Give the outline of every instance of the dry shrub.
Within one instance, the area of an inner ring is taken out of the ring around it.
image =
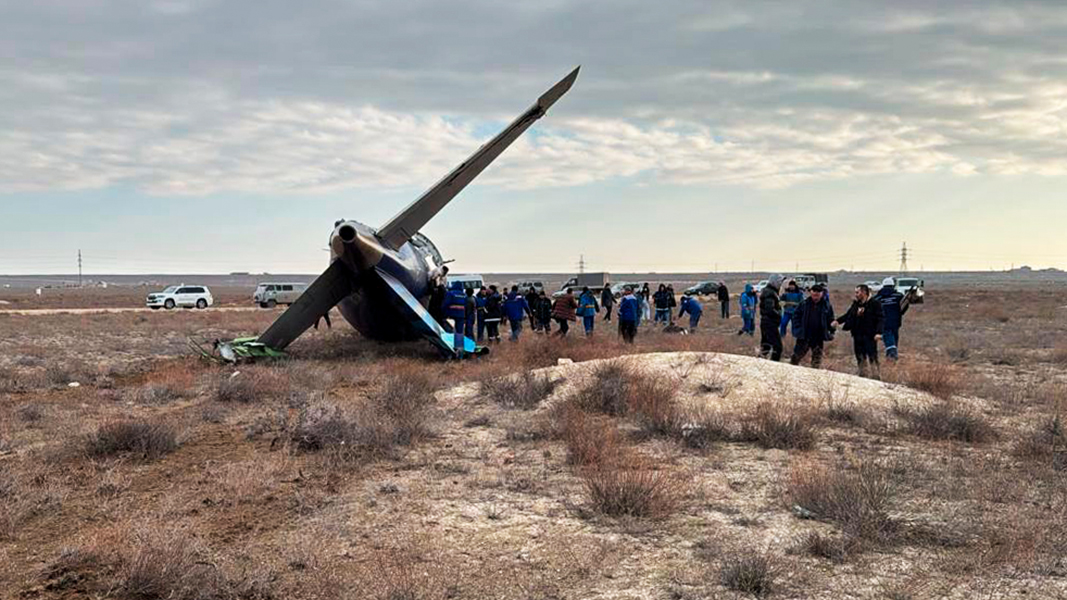
[[[748,553],[724,559],[720,571],[720,581],[722,585],[731,590],[752,595],[761,598],[770,594],[774,588],[774,582],[777,575],[777,566],[770,555],[761,553]]]
[[[570,465],[585,466],[616,463],[622,451],[619,435],[614,424],[606,418],[589,414],[573,407],[564,405],[555,416],[556,427],[567,447],[567,460]]]
[[[91,457],[107,457],[125,453],[137,454],[146,459],[158,458],[175,450],[179,445],[177,429],[169,421],[122,420],[105,422],[94,432],[84,438],[83,444],[85,452]]]
[[[735,436],[732,430],[728,416],[719,411],[703,407],[691,408],[680,412],[677,418],[677,425],[676,433],[687,447],[701,450],[710,448],[715,443],[733,440]]]
[[[961,377],[958,368],[948,364],[915,362],[913,363],[901,363],[894,369],[884,369],[883,374],[887,379],[930,394],[943,399],[949,399],[959,391]]]
[[[597,365],[592,372],[592,380],[579,389],[572,401],[583,410],[618,416],[626,413],[630,398],[630,388],[634,375],[631,369],[624,363],[617,361],[609,361]]]
[[[216,479],[227,500],[236,504],[249,504],[257,502],[268,496],[277,488],[278,482],[288,470],[289,458],[286,454],[277,452],[266,455],[260,455],[248,461],[228,464],[223,467]]]
[[[371,398],[370,406],[372,411],[385,417],[394,429],[394,440],[401,445],[407,445],[430,434],[430,414],[435,401],[434,394],[437,388],[437,380],[423,370],[404,373],[397,373],[388,377],[380,391]]]
[[[801,553],[820,558],[824,558],[836,563],[844,562],[849,554],[855,549],[856,541],[851,538],[825,535],[815,531],[810,531],[799,538],[791,551],[795,553]]]
[[[835,523],[840,526],[846,536],[862,541],[887,541],[897,532],[897,525],[888,515],[896,489],[896,484],[888,469],[879,464],[865,462],[846,468],[829,469],[815,464],[802,465],[791,472],[787,487],[790,500],[793,505],[811,513],[814,518]]]
[[[671,436],[678,435],[681,417],[676,398],[679,386],[675,380],[659,379],[644,375],[638,375],[631,378],[628,388],[627,412],[636,422],[646,434]]]
[[[1067,429],[1060,415],[1055,415],[1046,418],[1017,440],[1013,447],[1013,454],[1020,458],[1035,460],[1041,460],[1056,459],[1056,466],[1062,466],[1058,463],[1064,460],[1063,466],[1067,467],[1067,456],[1063,456],[1067,451]]]
[[[14,539],[18,530],[24,523],[38,515],[56,511],[62,506],[69,490],[52,477],[43,465],[34,464],[25,469],[6,471],[0,470],[0,541]]]
[[[764,448],[809,450],[814,447],[818,439],[818,421],[815,415],[810,409],[773,402],[761,402],[752,414],[743,421],[739,439],[742,441],[753,442]]]
[[[590,502],[594,509],[602,514],[614,517],[664,518],[670,515],[679,507],[685,490],[683,481],[675,474],[655,469],[644,460],[630,459],[626,465],[619,461],[610,461],[598,464],[583,471],[582,475]]]
[[[490,378],[480,382],[480,391],[495,402],[507,408],[517,408],[523,410],[530,410],[535,408],[557,388],[559,381],[545,374],[537,374],[530,372],[525,372],[517,376],[503,376]]]
[[[927,405],[920,408],[914,408],[898,404],[894,409],[894,414],[905,421],[905,431],[920,437],[937,440],[953,440],[971,443],[982,443],[997,438],[996,431],[986,418],[972,408],[957,402],[947,401]]]
[[[1061,342],[1052,350],[1050,358],[1053,363],[1063,366],[1067,366],[1067,343]]]
[[[251,403],[256,401],[259,396],[259,392],[255,381],[250,377],[244,376],[240,373],[235,373],[222,379],[221,379],[217,385],[215,392],[215,399],[220,402],[229,403]]]
[[[215,388],[215,399],[221,402],[234,403],[251,403],[260,401],[275,400],[286,397],[292,388],[291,382],[283,367],[268,368],[257,366],[249,366],[242,370],[222,374]]]
[[[38,403],[29,403],[20,406],[16,411],[17,416],[24,422],[29,423],[37,423],[45,417],[46,413],[46,408],[42,405]]]

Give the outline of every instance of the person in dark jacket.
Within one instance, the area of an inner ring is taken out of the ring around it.
[[[816,369],[820,367],[823,355],[825,342],[833,339],[834,331],[834,316],[832,308],[826,294],[826,288],[821,284],[816,284],[811,289],[810,296],[801,301],[795,309],[793,316],[793,332],[796,340],[790,362],[794,365],[799,365],[808,352],[811,351],[811,366]]]
[[[721,309],[721,319],[728,319],[730,315],[729,304],[730,300],[729,295],[729,291],[725,283],[726,282],[719,282],[719,286],[717,292],[717,296]]]
[[[611,321],[613,307],[615,303],[615,299],[609,283],[606,282],[601,293],[601,298],[600,302],[605,311],[604,321]]]
[[[782,317],[782,309],[779,297],[779,292],[783,279],[783,275],[772,275],[761,292],[759,305],[761,342],[760,357],[769,358],[774,361],[780,361],[783,350],[782,338],[779,329]]]
[[[553,303],[552,299],[548,297],[543,290],[538,293],[538,295],[533,306],[533,310],[537,325],[536,324],[537,331],[547,334],[551,334],[551,320]]]
[[[860,284],[855,291],[855,298],[847,312],[835,320],[842,325],[844,330],[851,332],[854,344],[854,351],[857,361],[859,375],[866,377],[869,373],[871,378],[880,379],[877,342],[881,337],[884,327],[884,319],[881,302],[871,296],[871,289],[865,284]]]
[[[677,318],[681,319],[687,312],[690,316],[689,323],[689,328],[690,332],[694,331],[697,327],[702,314],[703,308],[701,304],[695,297],[691,297],[687,295],[683,295],[680,304],[680,310]]]
[[[533,310],[539,297],[538,293],[533,286],[530,286],[525,293],[525,298],[529,307]],[[539,330],[538,324],[533,313],[530,313],[530,320],[531,328],[534,332]]]
[[[758,298],[751,284],[746,283],[743,292],[739,297],[739,301],[741,316],[743,320],[742,327],[738,332],[738,335],[746,334],[750,335],[754,335],[755,327],[755,314],[758,304]]]
[[[586,337],[593,335],[595,321],[595,317],[600,308],[595,294],[585,285],[578,301],[577,315],[582,317]]]
[[[670,324],[673,324],[673,314],[674,309],[678,307],[678,304],[673,286],[673,284],[667,284],[668,300],[668,319]]]
[[[457,356],[462,357],[464,353],[464,337],[463,333],[467,317],[466,296],[462,282],[452,282],[451,287],[443,300],[442,309],[444,316],[453,322],[453,338],[454,346]]]
[[[804,294],[794,280],[790,280],[780,298],[783,310],[780,328],[780,335],[784,338],[787,334],[789,330],[789,326],[797,306],[804,298]]]
[[[503,313],[503,298],[495,285],[491,285],[485,301],[485,323],[487,331],[487,337],[490,342],[501,342],[499,327]]]
[[[513,286],[504,303],[504,311],[510,324],[511,331],[510,340],[516,342],[519,338],[522,330],[522,326],[525,319],[531,312],[529,305],[526,300],[518,291],[518,286]]]
[[[557,323],[559,327],[557,334],[561,337],[565,337],[569,330],[569,322],[576,321],[577,315],[578,302],[574,296],[572,288],[568,288],[565,294],[555,300],[552,307],[552,317]]]
[[[887,359],[894,361],[898,359],[899,331],[902,324],[902,318],[909,308],[909,303],[905,301],[905,296],[896,289],[896,283],[892,277],[886,277],[875,298],[881,303],[884,321],[883,342]]]
[[[653,300],[655,308],[655,324],[662,322],[666,325],[669,321],[671,296],[667,289],[666,285],[660,284],[657,290],[653,296]]]
[[[626,285],[624,293],[619,303],[618,318],[619,326],[619,332],[625,342],[632,344],[636,335],[638,323],[641,316],[641,307],[639,299],[635,296],[631,287]]]
[[[447,331],[452,331],[451,327],[448,323],[445,313],[446,298],[449,292],[441,282],[436,282],[432,285],[428,309],[432,317]]]
[[[478,305],[473,288],[466,288],[465,293],[465,309],[466,315],[464,330],[464,335],[469,338],[475,339],[475,325],[478,314]]]
[[[481,343],[484,339],[486,328],[486,301],[488,297],[488,290],[483,284],[475,296],[477,311],[477,342]]]

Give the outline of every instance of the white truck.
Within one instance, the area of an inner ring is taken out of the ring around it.
[[[560,289],[552,294],[555,299],[565,294],[567,289],[573,289],[574,293],[578,294],[583,287],[588,287],[592,290],[601,290],[605,285],[609,283],[609,274],[605,272],[597,272],[593,273],[581,273],[569,279],[561,285]]]

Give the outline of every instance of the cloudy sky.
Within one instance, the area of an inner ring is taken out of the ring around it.
[[[318,272],[326,261],[325,238],[338,217],[380,226],[579,63],[583,71],[571,92],[424,230],[463,271],[569,271],[583,253],[589,268],[609,270],[892,269],[902,241],[913,249],[912,267],[982,269],[1023,265],[1067,267],[1067,6],[1060,2],[813,1],[578,1],[160,0],[0,0],[0,273],[71,273],[79,247],[91,272]]]

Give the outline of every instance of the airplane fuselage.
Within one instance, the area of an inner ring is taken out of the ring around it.
[[[345,298],[337,306],[342,315],[355,329],[368,338],[384,341],[419,340],[419,335],[399,312],[392,308],[393,297],[383,282],[372,270],[365,267],[352,275],[358,284],[355,292]],[[428,307],[431,291],[431,274],[442,261],[440,253],[428,238],[419,234],[395,250],[382,246],[380,255],[373,266],[390,274],[405,286],[408,290],[424,307]],[[335,228],[331,235],[331,261],[344,259],[334,241],[340,236],[344,227],[353,227],[360,235],[377,240],[375,229],[355,221],[344,221]]]

